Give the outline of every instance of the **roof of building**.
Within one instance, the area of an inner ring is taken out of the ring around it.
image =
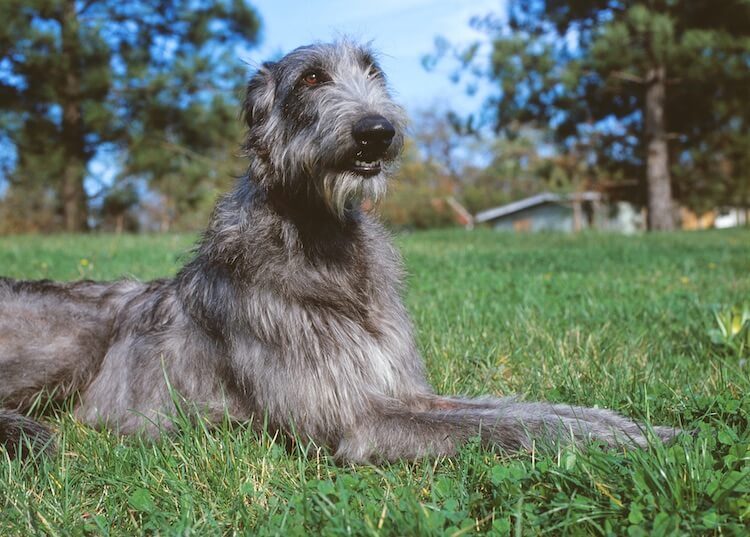
[[[560,194],[545,192],[520,200],[504,205],[479,212],[475,215],[474,220],[477,224],[497,219],[533,207],[549,203],[563,203],[575,201],[601,201],[602,195],[598,192],[587,191],[569,194]]]

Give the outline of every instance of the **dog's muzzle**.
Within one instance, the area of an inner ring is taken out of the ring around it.
[[[350,170],[360,175],[371,176],[380,173],[382,166],[381,160],[390,146],[395,135],[395,128],[385,117],[378,115],[371,115],[361,119],[353,126],[352,135],[356,142],[358,148],[353,160]]]

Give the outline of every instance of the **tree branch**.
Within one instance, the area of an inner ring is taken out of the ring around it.
[[[219,167],[220,163],[218,160],[201,154],[185,146],[171,142],[165,139],[160,139],[158,141],[162,147],[168,150],[188,156],[188,157],[208,164],[215,168]]]
[[[99,1],[100,0],[87,0],[78,11],[75,15],[79,16],[85,13],[91,6]]]
[[[616,79],[639,84],[645,84],[646,80],[644,78],[622,71],[616,71],[609,75]]]

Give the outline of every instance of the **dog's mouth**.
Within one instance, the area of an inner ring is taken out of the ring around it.
[[[357,155],[347,170],[361,176],[370,177],[379,174],[382,169],[382,164],[380,160],[367,161],[361,155]]]

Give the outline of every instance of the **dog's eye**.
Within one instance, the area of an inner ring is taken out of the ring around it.
[[[303,76],[302,80],[306,85],[311,86],[315,86],[323,83],[329,80],[324,73],[320,71],[314,70],[306,72]]]

